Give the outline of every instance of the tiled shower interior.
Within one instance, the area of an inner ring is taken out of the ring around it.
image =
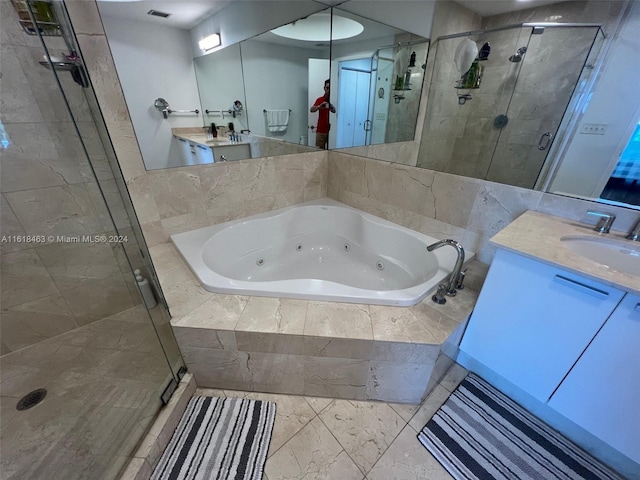
[[[476,32],[435,41],[430,53],[434,62],[418,166],[526,188],[533,188],[567,107],[571,101],[581,97],[604,38],[604,32],[597,26],[589,26],[534,29],[530,26],[519,26],[517,22],[543,22],[560,19],[564,22],[596,22],[606,29],[619,13],[620,4],[604,7],[597,19],[590,15],[590,2],[570,2],[536,9],[535,15],[529,11],[486,17],[473,16],[465,27],[457,32]],[[460,75],[454,62],[456,48],[468,37],[480,48],[487,42],[491,48],[487,60],[477,62],[483,73],[477,88],[455,88]],[[507,121],[502,128],[493,128],[498,115],[506,115]],[[518,50],[526,52],[514,60],[513,56]],[[468,99],[460,100],[461,95],[469,95]]]
[[[128,206],[119,192],[119,179],[111,167],[114,157],[104,147],[89,107],[91,99],[66,71],[60,78],[73,119],[52,73],[38,64],[43,57],[43,47],[38,37],[24,34],[9,0],[0,1],[2,57],[2,120],[11,142],[1,153],[2,235],[9,239],[2,242],[0,262],[2,291],[0,383],[2,478],[47,478],[52,471],[59,478],[115,478],[161,406],[160,395],[181,359],[167,321],[152,323],[150,312],[142,304],[130,265],[145,270],[136,234],[129,220]],[[18,411],[15,406],[23,395],[40,388],[48,390],[44,402],[33,409]],[[126,236],[126,242],[78,241],[78,237],[104,236]],[[46,37],[47,46],[54,54],[66,50],[62,37]],[[175,358],[171,368],[164,352]],[[25,243],[24,236],[31,236],[36,240]],[[164,350],[157,337],[164,339]]]

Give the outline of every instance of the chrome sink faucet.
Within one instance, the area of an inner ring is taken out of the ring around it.
[[[634,241],[639,241],[640,243],[640,219],[639,219],[635,226],[634,226],[626,237],[628,239]]]
[[[596,231],[600,233],[609,233],[614,221],[617,217],[615,215],[607,213],[595,211],[588,211],[587,214],[592,215],[599,217],[599,219],[594,229]]]
[[[458,256],[453,270],[449,278],[447,285],[441,284],[438,287],[437,293],[432,298],[433,301],[439,304],[443,304],[446,302],[445,295],[450,296],[456,296],[456,286],[462,283],[463,275],[461,270],[464,262],[465,256],[464,250],[461,244],[451,239],[446,239],[437,242],[431,245],[427,246],[427,250],[430,252],[446,245],[450,245],[456,249]]]

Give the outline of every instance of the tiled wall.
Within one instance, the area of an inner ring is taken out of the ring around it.
[[[532,209],[587,222],[586,211],[594,207],[593,203],[509,186],[336,152],[318,152],[271,158],[146,172],[140,156],[95,3],[78,0],[70,0],[68,6],[116,151],[147,241],[150,246],[165,243],[170,234],[319,197],[325,195],[390,220],[439,238],[454,238],[478,253],[478,259],[487,265],[491,260],[494,250],[487,244],[490,237],[526,210]],[[432,38],[453,31],[471,30],[480,21],[478,16],[452,2],[441,2]],[[417,157],[419,142],[415,141],[376,147],[396,162]],[[615,228],[624,230],[630,227],[636,216],[635,212],[624,208],[602,207],[619,215]],[[424,118],[423,101],[417,124],[420,132]],[[481,264],[479,270],[487,270]]]
[[[614,230],[628,231],[637,219],[637,212],[626,208],[606,206],[598,207],[592,202],[566,197],[475,179],[330,151],[327,195],[332,198],[407,227],[438,238],[451,238],[462,243],[465,248],[475,252],[479,261],[487,265],[491,262],[495,249],[488,242],[491,237],[527,210],[534,210],[571,219],[586,225],[595,223],[593,218],[588,218],[586,211],[596,208],[617,214]]]
[[[12,144],[0,154],[2,171],[1,192],[2,236],[40,235],[49,236],[97,235],[114,232],[112,223],[59,90],[52,73],[38,64],[44,52],[38,38],[24,33],[18,24],[17,15],[8,0],[0,0],[2,58],[1,62],[2,120]],[[140,301],[120,245],[105,243],[64,243],[45,239],[44,243],[8,241],[1,244],[2,313],[0,317],[2,336],[2,354],[20,349],[127,309]],[[79,120],[78,127],[87,139],[86,146],[95,161],[94,165],[108,196],[118,192],[84,97],[80,95],[68,97],[73,111]],[[72,91],[80,90],[68,73],[61,77],[64,87]],[[61,38],[48,38],[49,45],[54,51],[66,49]]]

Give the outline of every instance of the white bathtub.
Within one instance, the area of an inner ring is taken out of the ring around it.
[[[453,269],[457,256],[455,249],[446,246],[430,253],[425,248],[438,240],[368,214],[335,201],[325,198],[229,222],[170,236],[172,242],[206,290],[219,293],[279,297],[383,305],[410,306],[422,301]],[[473,257],[472,252],[465,252],[467,261]]]

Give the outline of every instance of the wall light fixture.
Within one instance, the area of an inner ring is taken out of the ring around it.
[[[214,48],[221,44],[221,39],[220,34],[214,33],[202,39],[198,42],[199,48],[205,52]]]

